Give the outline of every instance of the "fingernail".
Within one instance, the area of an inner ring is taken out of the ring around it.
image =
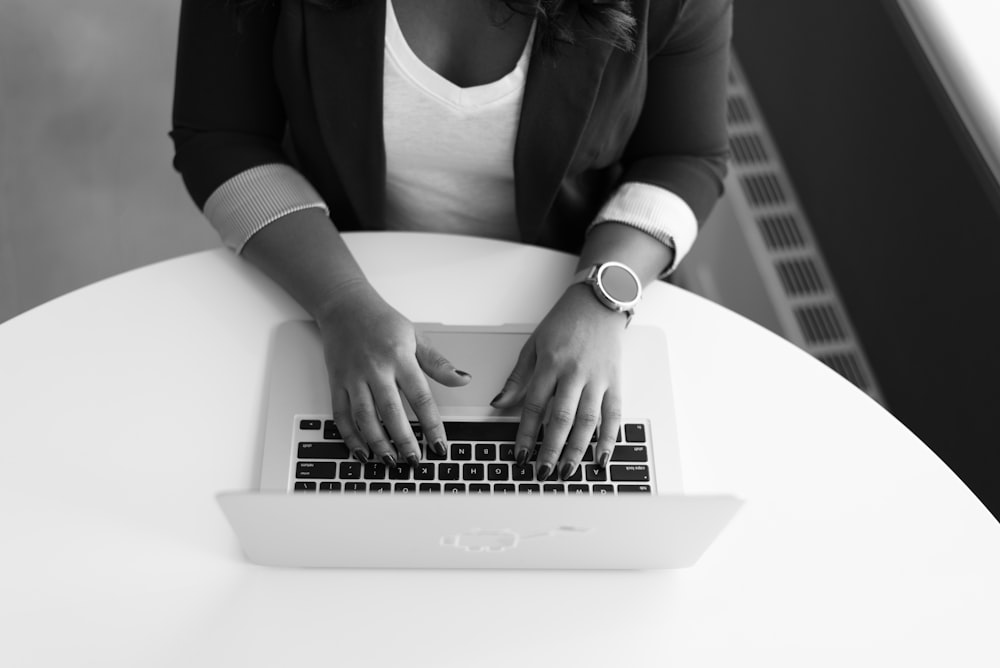
[[[456,369],[455,373],[465,378],[471,378],[470,374],[464,371]]]
[[[390,454],[387,454],[382,457],[383,462],[388,466],[396,466],[397,462],[394,456]]]
[[[565,481],[569,479],[574,473],[577,466],[571,462],[565,462],[562,466],[560,470],[560,478]]]
[[[491,405],[495,405],[498,401],[500,401],[504,394],[504,392],[502,391],[496,395],[491,401]]]
[[[610,452],[604,452],[599,459],[599,465],[602,469],[607,467],[610,456]]]
[[[516,461],[519,466],[524,466],[527,462],[530,454],[530,450],[526,448],[519,451],[516,456]]]
[[[418,455],[410,453],[407,457],[407,462],[411,465],[415,467],[419,464],[420,460]]]
[[[355,459],[362,463],[366,463],[370,460],[364,450],[359,448],[352,451],[352,453]]]
[[[538,468],[537,478],[539,481],[543,481],[547,480],[549,475],[552,470],[552,466],[549,464],[543,464]]]
[[[437,440],[431,446],[435,454],[441,456],[445,456],[447,453],[447,448],[443,440]]]

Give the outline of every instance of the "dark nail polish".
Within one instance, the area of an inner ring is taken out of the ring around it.
[[[388,466],[394,467],[398,464],[394,456],[390,454],[387,454],[382,457],[383,462]]]
[[[464,371],[456,369],[455,373],[465,378],[471,378],[470,374]]]
[[[352,454],[356,460],[362,463],[367,463],[369,460],[368,455],[361,449],[359,448],[354,450]]]
[[[560,477],[563,481],[567,480],[575,473],[576,465],[571,462],[567,462],[562,465],[560,472]]]
[[[516,459],[518,465],[523,467],[527,463],[530,453],[530,449],[525,448],[517,452]]]
[[[610,453],[604,452],[600,457],[598,465],[603,469],[607,467],[610,456]]]
[[[414,454],[409,454],[407,457],[407,462],[411,465],[415,467],[420,464],[420,459],[418,455]]]
[[[443,440],[437,440],[431,446],[435,454],[439,456],[445,456],[447,453],[447,448]]]
[[[502,391],[496,395],[491,401],[491,405],[495,404],[502,399],[504,395],[504,391]]]
[[[549,475],[552,470],[552,466],[548,464],[544,464],[539,467],[537,475],[537,479],[540,481],[544,481],[548,479]]]

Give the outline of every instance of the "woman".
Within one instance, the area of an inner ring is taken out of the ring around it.
[[[420,451],[403,411],[402,394],[416,412],[430,448],[442,452],[446,437],[426,376],[446,385],[461,386],[470,379],[417,336],[411,323],[374,292],[337,230],[390,229],[445,231],[510,239],[579,253],[581,271],[612,261],[626,265],[643,285],[667,274],[686,252],[721,191],[727,150],[724,110],[731,22],[730,0],[183,0],[174,111],[175,162],[193,198],[229,245],[281,285],[317,320],[324,344],[335,420],[356,459],[419,462]],[[626,316],[598,300],[591,286],[579,281],[570,286],[537,327],[493,405],[501,409],[522,405],[515,452],[520,464],[526,463],[547,408],[550,412],[536,466],[537,478],[573,475],[599,421],[596,461],[606,467],[620,422],[619,364]]]

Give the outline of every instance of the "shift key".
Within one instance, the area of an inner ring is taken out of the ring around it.
[[[297,454],[299,459],[348,459],[350,455],[348,447],[343,443],[317,442],[299,442]]]
[[[649,482],[649,471],[648,466],[642,465],[613,465],[610,467],[611,481],[641,482]]]

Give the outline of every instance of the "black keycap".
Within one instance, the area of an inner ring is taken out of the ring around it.
[[[419,491],[423,493],[441,493],[441,483],[424,483],[420,483],[419,487]]]
[[[496,453],[497,449],[495,444],[481,443],[475,445],[475,457],[477,461],[494,461],[496,458]]]
[[[565,493],[565,486],[562,484],[544,484],[543,487],[543,493]]]
[[[416,483],[407,483],[397,482],[394,486],[394,492],[397,493],[408,494],[416,492]]]
[[[308,481],[310,482],[296,482],[294,486],[294,491],[299,492],[311,491],[316,491],[317,486],[316,482]]]
[[[582,459],[583,462],[593,462],[595,455],[593,446],[588,446],[586,449]]]
[[[414,468],[413,475],[415,480],[433,480],[435,472],[435,464],[428,462],[421,462]]]
[[[514,441],[519,426],[517,422],[451,422],[445,421],[444,425],[449,441]]]
[[[410,480],[410,464],[398,464],[394,466],[388,467],[388,475],[391,480]]]
[[[438,454],[434,452],[433,448],[428,446],[426,449],[426,458],[431,461],[442,461],[447,459],[447,453],[443,454]]]
[[[371,462],[364,464],[364,478],[370,480],[384,480],[387,472],[386,465],[380,462]]]
[[[618,486],[617,490],[619,494],[626,493],[640,493],[649,494],[651,493],[651,489],[650,485],[629,485],[623,484]]]
[[[348,459],[350,455],[348,447],[344,443],[300,442],[297,449],[297,454],[299,459]]]
[[[577,484],[572,484],[568,486],[568,492],[571,494],[578,494],[587,495],[591,492],[587,485]]]
[[[499,459],[502,461],[516,461],[515,452],[515,443],[501,443],[499,446],[500,455]]]
[[[362,482],[348,482],[344,484],[344,491],[352,493],[361,493],[366,491],[366,483]]]
[[[492,481],[505,480],[509,480],[509,465],[500,463],[502,464],[488,464],[487,469],[488,479]]]
[[[324,439],[329,440],[342,440],[342,436],[335,424],[332,420],[326,420],[323,425],[324,435]]]
[[[321,421],[313,419],[302,419],[299,424],[299,428],[302,430],[317,430],[321,429]]]
[[[446,483],[444,486],[444,493],[460,494],[464,494],[466,491],[466,485],[463,483]]]
[[[526,494],[528,495],[540,493],[540,486],[537,484],[523,483],[518,486],[518,494]]]
[[[410,425],[413,431],[414,435],[418,442],[423,440],[423,433],[422,428],[419,423],[411,422]]]
[[[570,477],[564,479],[565,481],[576,482],[582,481],[585,465],[579,465],[574,472]]]
[[[611,461],[635,462],[643,462],[648,461],[648,454],[646,446],[621,445],[614,448]]]
[[[369,487],[369,493],[378,494],[385,494],[390,493],[391,487],[391,483],[385,482],[383,483],[371,483]]]
[[[625,438],[627,443],[646,443],[646,434],[645,425],[640,423],[627,423],[624,428],[625,430]]]
[[[591,437],[590,442],[592,443],[596,443],[598,439],[599,433],[599,428],[594,430],[594,432]]]
[[[513,484],[503,483],[498,484],[494,485],[493,490],[494,494],[515,494],[515,487]]]
[[[298,462],[296,469],[296,478],[303,479],[331,479],[337,477],[336,471],[337,465],[335,462]]]
[[[321,482],[320,485],[319,491],[324,492],[341,492],[341,482]]]
[[[611,485],[593,485],[593,494],[598,495],[614,495],[614,487]]]
[[[585,469],[585,473],[587,481],[606,481],[607,477],[606,470],[594,465],[580,466]]]
[[[490,485],[478,483],[474,483],[469,485],[469,490],[471,494],[490,494]]]
[[[485,466],[482,464],[476,463],[474,464],[465,464],[462,468],[462,479],[469,481],[476,480],[484,480],[484,470]]]
[[[469,443],[453,443],[451,446],[451,459],[455,461],[462,461],[471,460],[472,456],[472,445]]]
[[[442,463],[438,465],[438,480],[459,480],[459,465],[452,463]]]
[[[341,462],[339,470],[341,479],[348,480],[355,480],[360,478],[362,473],[362,464],[358,462]]]
[[[515,464],[511,467],[513,480],[518,481],[528,481],[534,479],[534,467],[531,463],[524,466],[519,466]]]
[[[611,481],[649,482],[649,473],[648,466],[642,465],[611,465]]]

